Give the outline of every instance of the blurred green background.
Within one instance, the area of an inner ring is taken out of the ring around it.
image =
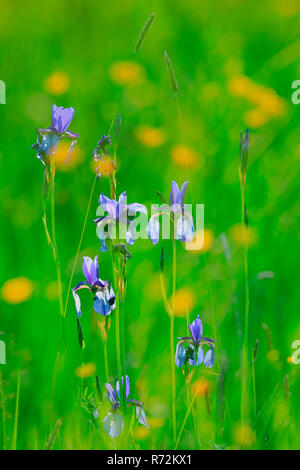
[[[75,308],[71,297],[66,318],[66,335],[69,355],[60,358],[52,410],[51,399],[53,370],[61,333],[61,320],[58,308],[55,267],[42,225],[42,189],[43,167],[30,148],[37,138],[35,129],[49,126],[52,104],[76,108],[70,130],[81,135],[69,165],[65,165],[63,151],[56,168],[56,223],[65,297],[93,180],[92,153],[101,135],[107,133],[112,121],[121,112],[122,120],[117,158],[118,193],[126,189],[129,202],[158,203],[156,189],[168,196],[173,178],[180,184],[189,179],[186,202],[205,203],[205,249],[192,253],[178,242],[175,335],[186,335],[186,309],[193,320],[199,312],[206,336],[213,336],[213,306],[216,314],[216,345],[222,368],[196,368],[191,384],[192,393],[198,395],[178,448],[299,448],[299,365],[292,363],[292,342],[300,339],[298,278],[299,252],[299,108],[291,103],[291,84],[300,75],[300,2],[223,0],[217,3],[192,0],[180,1],[54,1],[50,2],[1,0],[0,9],[0,77],[7,85],[6,105],[0,105],[1,294],[0,337],[6,344],[6,365],[0,364],[0,444],[3,448],[44,449],[54,431],[53,449],[112,448],[114,442],[104,434],[101,422],[94,441],[88,414],[79,405],[79,392],[82,382],[77,369],[83,362],[95,365],[102,384],[104,377],[102,342],[89,298],[83,295],[82,325],[87,346],[83,355],[78,345]],[[171,292],[172,248],[165,240],[154,247],[149,240],[138,240],[131,250],[132,258],[128,263],[128,286],[126,298],[126,336],[127,362],[132,388],[131,397],[144,401],[150,429],[137,425],[133,430],[132,449],[171,448],[169,337],[169,319],[164,309],[159,285],[159,262],[161,247],[165,247],[166,277]],[[239,136],[249,126],[250,148],[246,195],[249,223],[250,328],[249,343],[252,350],[257,338],[260,342],[255,368],[258,418],[253,416],[253,385],[249,385],[251,416],[247,426],[240,425],[240,355],[244,307],[243,242],[240,223]],[[82,281],[81,257],[100,253],[93,222],[100,192],[109,193],[109,181],[103,177],[97,183],[73,284]],[[178,431],[187,410],[186,387],[182,371],[176,367]],[[179,86],[178,100],[182,116],[182,127],[162,55],[166,49],[171,59]],[[141,50],[135,55],[133,45],[152,10],[158,14]],[[112,384],[117,376],[114,333],[109,336],[109,366]],[[110,254],[99,254],[100,278],[112,278]],[[82,380],[90,392],[95,391],[94,369],[91,377]],[[16,395],[18,372],[21,376],[19,404]],[[231,257],[224,252],[224,239]],[[116,446],[125,446],[121,438]]]

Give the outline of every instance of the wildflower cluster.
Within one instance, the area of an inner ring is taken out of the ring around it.
[[[141,203],[127,203],[126,191],[122,192],[117,201],[116,196],[115,160],[110,157],[107,147],[112,144],[110,136],[102,135],[93,154],[93,159],[96,164],[97,178],[108,175],[111,180],[111,193],[109,197],[102,193],[99,198],[99,204],[94,221],[96,225],[96,234],[100,241],[100,251],[104,252],[110,250],[113,264],[114,288],[111,282],[100,278],[98,256],[93,259],[87,256],[83,256],[82,271],[85,279],[78,283],[72,290],[77,316],[78,339],[81,349],[84,349],[83,333],[79,318],[82,314],[79,291],[87,290],[93,299],[93,309],[104,319],[98,322],[105,349],[111,321],[106,319],[116,310],[116,349],[118,373],[115,390],[109,382],[108,367],[106,358],[106,383],[107,397],[112,406],[104,419],[104,430],[113,438],[117,437],[124,428],[124,417],[130,408],[134,408],[137,421],[148,428],[148,425],[143,403],[130,398],[130,384],[126,369],[125,344],[125,316],[124,303],[127,280],[126,275],[127,261],[131,256],[127,248],[133,245],[137,237],[137,220],[140,216],[147,215],[147,208]],[[172,239],[184,242],[193,241],[195,233],[192,214],[185,209],[184,199],[188,182],[184,182],[180,190],[176,182],[172,181],[169,205],[163,195],[158,193],[165,204],[150,219],[147,225],[147,235],[154,245],[158,243],[160,234],[159,216],[167,214],[174,229]],[[67,130],[74,115],[74,109],[53,106],[50,127],[38,130],[38,139],[32,148],[36,149],[38,158],[44,163],[46,173],[49,160],[53,189],[55,170],[51,157],[56,154],[60,140],[65,137],[72,140],[70,152],[79,135]],[[176,348],[175,363],[179,367],[185,364],[193,366],[203,363],[207,367],[212,367],[214,363],[214,341],[202,336],[202,323],[199,316],[189,327],[192,336],[181,338]],[[96,376],[99,401],[95,401],[92,395],[86,391],[82,398],[82,406],[89,412],[92,419],[97,420],[100,415],[99,411],[103,400],[99,379]],[[44,222],[47,236],[50,240],[57,266],[58,279],[60,279],[59,265],[55,234],[52,241],[48,232],[45,211]],[[116,149],[121,119],[119,114],[116,123],[114,147]],[[204,344],[210,349],[204,354],[203,348]],[[171,348],[175,351],[174,342]]]

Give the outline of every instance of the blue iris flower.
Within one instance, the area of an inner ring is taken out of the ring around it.
[[[105,239],[117,239],[117,227],[119,230],[119,236],[122,229],[124,233],[127,245],[131,245],[134,243],[136,236],[136,227],[135,222],[131,219],[138,213],[147,214],[147,209],[143,204],[135,203],[127,204],[126,190],[120,196],[118,201],[109,199],[102,193],[99,198],[99,206],[96,215],[101,216],[94,220],[97,226],[96,231],[98,237],[101,243],[101,251],[106,251],[108,248]],[[102,214],[107,211],[107,216]]]
[[[77,316],[81,316],[81,303],[78,291],[82,289],[87,289],[94,295],[94,310],[98,313],[105,316],[109,315],[115,308],[115,295],[112,286],[106,281],[101,280],[99,277],[98,256],[95,257],[94,261],[86,255],[83,259],[83,273],[87,281],[80,282],[77,286],[72,289],[77,315]]]
[[[119,411],[121,406],[120,401],[120,385],[118,380],[116,386],[116,392],[110,384],[106,383],[105,384],[108,394],[108,398],[113,406],[107,415],[104,420],[104,428],[107,433],[113,438],[117,437],[123,430],[124,424],[122,417]],[[143,404],[135,400],[128,399],[130,392],[130,383],[128,375],[126,375],[125,386],[125,391],[126,401],[127,407],[136,406],[136,417],[139,423],[142,424],[148,428],[147,418],[143,409]],[[124,386],[124,377],[122,377],[122,383]]]
[[[45,166],[45,158],[55,154],[57,151],[59,141],[63,138],[68,138],[72,140],[66,161],[67,162],[70,157],[71,153],[79,135],[67,130],[73,118],[75,111],[72,107],[68,108],[58,107],[54,104],[52,108],[51,125],[45,129],[38,129],[37,141],[31,148],[37,150],[37,156],[43,163]]]
[[[159,217],[164,214],[169,214],[172,218],[174,222],[175,228],[174,236],[176,240],[187,242],[193,241],[195,232],[194,227],[192,214],[185,210],[184,201],[188,181],[184,182],[180,190],[176,181],[172,181],[171,191],[169,199],[170,207],[166,207],[158,210],[159,211],[150,218],[147,229],[147,233],[149,238],[153,244],[157,244],[159,240],[160,226]]]
[[[203,332],[203,326],[199,314],[196,319],[189,325],[189,329],[191,333],[191,337],[177,338],[180,340],[176,347],[175,360],[176,365],[180,367],[185,364],[191,365],[192,366],[196,365],[197,366],[204,362],[205,367],[211,368],[214,364],[214,356],[215,358],[214,350],[215,346],[213,340],[207,337],[202,336]],[[203,345],[209,346],[209,349],[204,356]]]

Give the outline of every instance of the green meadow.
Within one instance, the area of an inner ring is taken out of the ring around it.
[[[199,0],[105,1],[54,0],[50,2],[1,0],[0,9],[0,76],[2,97],[0,107],[0,212],[1,216],[0,311],[0,449],[67,449],[200,449],[300,449],[300,371],[299,220],[300,106],[292,103],[292,83],[300,78],[300,1],[267,0],[259,1],[222,0],[216,3]],[[185,204],[204,204],[204,228],[197,231],[194,242],[162,239],[155,245],[148,239],[138,239],[128,247],[129,259],[111,249],[102,253],[94,221],[102,192],[109,198],[126,191],[128,204],[160,205],[163,195],[168,202],[173,180],[180,186],[187,181]],[[37,140],[37,130],[50,127],[52,104],[76,110],[68,130],[80,134],[71,156],[67,156],[71,140],[60,140],[56,153],[46,161],[48,194],[45,190],[45,167],[31,147]],[[71,289],[83,280],[82,257],[99,258],[99,278],[111,281],[118,303],[108,317],[95,312],[91,292],[80,290],[82,317],[77,317]],[[214,339],[215,360],[212,367],[184,365],[178,368],[174,361],[178,337],[191,336],[188,326],[200,315],[204,336]],[[130,398],[142,403],[148,426],[141,424],[135,406],[127,406],[121,390],[120,406],[111,411],[105,382],[114,387],[124,372],[130,377]],[[124,429],[114,438],[104,430],[107,414],[122,417]],[[105,158],[95,163],[92,155],[102,135],[110,135],[112,142],[106,148]],[[249,128],[249,150],[239,142]],[[96,179],[97,163],[103,173]]]

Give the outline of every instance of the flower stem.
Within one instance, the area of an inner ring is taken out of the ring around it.
[[[245,292],[245,316],[244,333],[242,351],[242,380],[241,403],[241,419],[243,424],[248,418],[247,388],[248,378],[248,358],[249,316],[249,288],[248,265],[248,230],[245,218],[245,181],[240,174],[241,198],[241,213],[243,236],[244,254],[243,252],[244,268]]]
[[[109,377],[108,360],[107,343],[107,341],[103,341],[104,355],[105,373],[105,379],[108,384],[109,381]]]
[[[170,358],[171,372],[172,394],[172,418],[173,438],[174,443],[176,439],[176,384],[175,365],[175,361],[174,359],[175,355],[174,332],[174,309],[175,305],[176,283],[176,242],[175,237],[172,238],[173,258],[173,264],[172,269],[173,273],[172,278],[172,306],[171,310],[172,310],[170,317]]]
[[[50,165],[51,185],[51,196],[50,200],[51,210],[51,223],[52,237],[53,251],[54,259],[56,267],[57,282],[58,296],[59,304],[59,308],[61,316],[63,316],[63,302],[62,289],[61,270],[59,257],[56,238],[55,210],[55,166],[52,158]]]
[[[116,291],[116,331],[116,348],[117,362],[118,378],[120,386],[120,399],[122,408],[124,411],[124,403],[122,389],[123,391],[122,377],[121,354],[121,348],[120,325],[120,297],[118,279],[118,270],[116,264],[116,256],[112,256],[114,257],[113,263],[114,283]]]

